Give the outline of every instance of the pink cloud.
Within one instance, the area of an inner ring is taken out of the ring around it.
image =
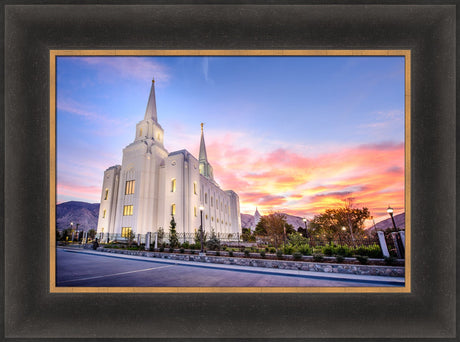
[[[220,139],[219,141],[207,144],[208,156],[222,185],[227,189],[232,189],[240,194],[241,207],[246,208],[257,207],[261,210],[276,210],[283,206],[284,211],[301,216],[307,213],[313,215],[333,206],[340,206],[345,196],[354,196],[356,205],[368,207],[374,215],[385,215],[388,204],[400,209],[404,209],[404,144],[387,142],[344,148],[332,153],[323,154],[312,157],[292,152],[286,149],[276,149],[264,155],[255,149],[234,145],[231,140]]]

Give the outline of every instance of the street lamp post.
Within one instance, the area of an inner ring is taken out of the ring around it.
[[[393,226],[396,233],[398,230],[396,226],[393,214],[394,210],[389,205],[387,211],[387,212],[390,216],[392,220]]]
[[[201,224],[200,227],[200,239],[201,249],[201,253],[204,253],[203,244],[203,215],[204,207],[202,206],[199,207],[200,213]]]
[[[307,221],[306,217],[305,219],[304,217],[303,220],[305,227],[305,237],[308,238],[307,222]]]
[[[394,229],[395,232],[391,234],[393,237],[395,244],[396,252],[398,256],[398,258],[404,258],[405,251],[405,247],[403,242],[402,241],[401,236],[396,226],[393,214],[394,210],[389,205],[387,211],[387,212],[390,216],[391,217]]]
[[[342,226],[341,230],[342,230],[339,234],[339,240],[341,245],[343,245],[343,240],[347,241],[345,234],[345,233],[347,229],[347,227],[343,226]]]

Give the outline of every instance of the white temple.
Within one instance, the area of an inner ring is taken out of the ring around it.
[[[213,169],[207,158],[202,123],[200,149],[198,159],[185,149],[169,153],[164,146],[164,130],[158,122],[157,116],[154,82],[153,80],[144,119],[136,125],[136,135],[134,141],[123,149],[122,165],[111,166],[104,173],[97,232],[103,235],[107,233],[125,236],[130,232],[137,235],[157,231],[161,228],[168,232],[171,219],[173,215],[177,225],[175,230],[180,234],[185,233],[189,236],[200,228],[200,206],[204,207],[203,214],[203,226],[206,231],[213,231],[222,235],[241,233],[241,221],[238,195],[232,190],[223,191],[214,180]]]

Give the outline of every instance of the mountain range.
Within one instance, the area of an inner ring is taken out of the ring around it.
[[[99,203],[92,203],[73,201],[61,203],[56,206],[56,227],[59,231],[70,227],[72,221],[75,228],[78,223],[78,228],[86,231],[90,229],[96,229],[99,212]],[[241,224],[243,228],[247,228],[254,227],[254,216],[249,214],[241,214]],[[294,216],[286,214],[287,223],[291,224],[296,229],[300,227],[305,227],[301,217]]]
[[[78,223],[78,228],[86,231],[90,229],[94,229],[96,230],[99,212],[99,208],[100,204],[96,203],[93,204],[84,202],[72,201],[57,204],[56,209],[56,228],[59,230],[63,230],[70,227],[72,221],[75,228]]]
[[[91,203],[74,201],[70,201],[56,205],[56,227],[59,231],[70,227],[72,221],[75,228],[78,223],[78,228],[85,231],[97,228],[97,224],[99,212],[99,203]],[[303,218],[301,217],[285,214],[287,223],[292,225],[296,231],[299,227],[304,228]],[[242,228],[247,228],[254,227],[254,216],[249,214],[241,214],[241,224]],[[405,214],[403,213],[394,216],[395,222],[398,228],[402,229],[405,228]],[[375,224],[376,229],[385,229],[393,226],[390,217]],[[372,225],[369,229],[375,229]]]
[[[377,223],[375,223],[375,229],[380,230],[384,230],[388,228],[393,228],[393,224],[390,216],[389,218],[381,221]],[[395,224],[398,229],[405,229],[405,213],[401,213],[401,214],[394,215]],[[373,230],[374,226],[373,225],[368,228],[369,230]]]

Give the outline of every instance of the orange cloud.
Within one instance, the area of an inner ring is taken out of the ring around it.
[[[387,142],[376,144],[342,148],[333,153],[318,155],[313,157],[283,149],[277,149],[264,154],[254,149],[235,145],[232,139],[217,139],[207,145],[209,158],[224,189],[234,189],[239,194],[242,212],[253,213],[256,207],[263,211],[280,210],[298,216],[313,216],[328,208],[341,206],[345,197],[354,197],[355,205],[368,207],[374,216],[386,215],[386,209],[389,204],[396,210],[404,210],[404,144]],[[224,156],[223,160],[218,158]]]

